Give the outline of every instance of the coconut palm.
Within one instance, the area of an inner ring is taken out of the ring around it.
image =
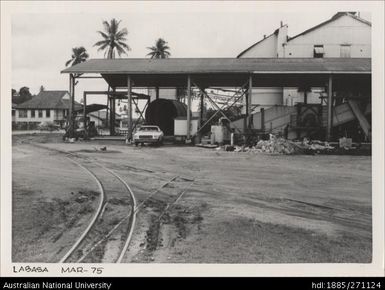
[[[150,47],[146,47],[151,51],[146,55],[152,58],[162,59],[167,58],[172,54],[169,51],[170,48],[165,40],[161,38],[159,38],[156,42],[154,46]]]
[[[65,65],[68,66],[71,64],[71,66],[84,62],[88,59],[89,56],[84,47],[76,47],[72,49],[72,54],[71,59],[67,61]]]
[[[118,21],[114,18],[109,21],[103,21],[104,31],[96,31],[101,35],[103,40],[97,42],[93,45],[98,47],[98,51],[105,51],[105,57],[109,59],[115,58],[115,51],[117,51],[118,55],[125,54],[132,49],[125,43],[128,32],[126,28],[119,30],[119,25],[121,21]]]
[[[151,47],[147,47],[150,51],[147,55],[148,57],[149,55],[151,59],[163,59],[168,58],[171,54],[169,51],[170,48],[165,40],[161,38],[160,37],[157,41],[156,39],[155,45]],[[159,97],[159,87],[156,87],[155,89],[156,95],[156,99],[160,98]]]

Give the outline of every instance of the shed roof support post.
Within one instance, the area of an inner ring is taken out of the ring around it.
[[[252,74],[250,74],[249,79],[249,84],[247,98],[247,121],[248,129],[249,129],[251,124],[250,123],[251,108],[252,96],[253,81],[252,80]]]
[[[252,75],[250,74],[248,81],[248,86],[247,93],[245,96],[245,105],[246,109],[245,112],[244,125],[243,132],[246,133],[247,133],[249,126],[250,110],[250,106],[252,91]]]
[[[199,126],[201,126],[203,122],[204,112],[204,97],[203,93],[200,93],[200,113],[199,122]]]
[[[192,76],[188,75],[187,80],[187,117],[187,125],[186,123],[187,129],[187,140],[188,140],[192,137],[190,136],[191,120],[191,77]]]
[[[116,90],[114,86],[112,89],[113,94],[111,95],[109,99],[110,99],[110,135],[113,136],[115,135],[115,90]]]
[[[68,134],[70,138],[73,138],[74,136],[74,94],[74,78],[73,74],[70,74],[69,79],[69,91],[70,95],[69,110],[69,114],[68,118],[69,122],[68,126],[69,134]]]
[[[156,96],[155,95],[156,100],[159,99],[159,86],[156,86],[155,88],[155,92]]]
[[[86,117],[87,117],[86,110],[87,102],[86,98],[87,94],[86,92],[83,92],[83,118],[84,130],[85,138],[89,137],[88,136],[87,126]]]
[[[127,77],[127,90],[128,104],[127,108],[128,112],[128,126],[127,141],[130,142],[132,141],[132,86],[131,77],[129,74]]]
[[[327,120],[326,137],[327,141],[330,141],[331,137],[332,121],[332,115],[333,97],[333,78],[331,74],[329,75],[328,84],[328,100],[327,104],[328,108]]]
[[[71,135],[71,118],[73,110],[72,104],[71,100],[70,101],[68,105],[67,126],[67,128],[69,137],[73,137]],[[69,91],[70,99],[72,95],[72,76],[73,75],[69,74]]]

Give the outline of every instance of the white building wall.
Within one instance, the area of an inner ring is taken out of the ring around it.
[[[177,96],[177,89],[175,88],[159,88],[159,98],[164,99],[170,99],[175,100]],[[151,96],[151,101],[155,100],[156,98],[156,92],[155,88],[149,88],[145,93]]]
[[[263,40],[254,47],[244,53],[240,58],[245,58],[266,57],[277,57],[277,35],[273,34]]]
[[[288,41],[284,50],[284,57],[314,57],[314,45],[324,45],[324,57],[341,57],[341,45],[350,45],[351,49],[351,57],[355,58],[364,57],[366,58],[371,57],[371,27],[349,16],[343,16],[310,32]]]
[[[259,106],[254,109],[253,110],[252,114],[253,113],[259,112],[261,108],[268,108],[274,105],[282,105],[283,103],[283,88],[279,87],[259,87],[257,88],[253,88],[252,93],[251,101],[251,105],[257,105]]]
[[[87,116],[90,118],[90,122],[94,122],[95,126],[97,127],[101,127],[103,126],[103,122],[102,119],[101,119],[90,114]]]
[[[57,120],[64,120],[68,114],[68,109],[65,110],[67,112],[65,113],[64,113],[64,109],[57,109],[56,111],[55,109],[55,114],[54,119]]]
[[[50,111],[50,116],[48,117],[47,118],[46,109],[42,110],[42,117],[39,117],[39,110],[36,109],[36,110],[27,109],[27,117],[25,118],[20,118],[20,111],[24,111],[26,110],[17,109],[16,112],[16,116],[15,118],[16,122],[53,122],[54,120],[55,114],[55,110],[52,109],[48,111]],[[35,117],[32,117],[32,112],[30,111],[35,111]]]
[[[277,41],[277,53],[276,51],[277,57],[283,57],[284,55],[284,51],[286,43],[287,45],[288,35],[288,27],[287,25],[283,25],[285,26],[281,26],[278,30]]]
[[[349,16],[343,16],[310,32],[300,36],[285,43],[285,38],[287,34],[287,26],[280,27],[278,35],[274,34],[270,37],[264,40],[241,56],[241,58],[248,57],[278,57],[284,57],[288,58],[293,57],[303,57],[314,58],[314,45],[324,45],[324,58],[331,57],[343,57],[341,54],[341,46],[346,45],[350,46],[350,57],[360,57],[371,58],[371,26],[364,23]],[[299,102],[304,102],[304,92],[298,92],[298,88],[283,88],[279,93],[279,88],[254,88],[253,93],[252,104],[261,104],[254,112],[258,112],[262,107],[266,108],[270,105],[285,105],[292,106]],[[311,104],[317,104],[321,103],[319,89],[315,89],[314,92],[307,92],[307,102]]]

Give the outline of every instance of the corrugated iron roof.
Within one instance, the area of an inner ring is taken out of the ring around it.
[[[88,114],[91,115],[94,117],[98,118],[102,120],[106,120],[107,114],[105,110],[101,110],[99,111],[94,112]],[[121,115],[117,113],[115,113],[115,118],[116,120],[121,119]]]
[[[238,73],[341,73],[371,73],[371,58],[180,58],[158,59],[148,59],[128,58],[126,59],[93,59],[65,69],[61,73],[89,73],[112,74],[187,74],[226,73],[235,74]]]
[[[38,95],[27,101],[21,104],[17,105],[17,109],[69,109],[69,99],[62,99],[69,91],[62,91],[41,91]],[[75,108],[81,107],[81,104],[75,102]]]
[[[86,105],[86,114],[93,112],[100,111],[98,110],[106,109],[107,107],[106,105],[100,104],[88,104],[90,105]],[[80,107],[75,109],[76,112],[83,112],[84,106],[82,106]]]
[[[288,37],[287,42],[289,42],[293,39],[317,29],[339,18],[343,16],[348,16],[352,18],[370,26],[371,26],[371,22],[361,18],[358,16],[353,12],[339,12],[334,15],[334,16],[327,20],[321,23],[302,32],[292,37]],[[266,37],[260,40],[238,54],[237,58],[241,57],[244,54],[248,51],[253,48],[257,45],[278,32],[279,28],[273,32],[273,33]],[[288,25],[283,25],[286,26]]]
[[[258,41],[249,47],[247,48],[237,55],[237,58],[239,58],[244,54],[262,42],[265,41],[274,35],[277,35],[280,28],[277,28],[274,32],[267,36],[264,36],[264,38]],[[284,26],[288,27],[288,25],[286,24],[281,27],[285,27]]]
[[[289,42],[294,39],[305,34],[306,34],[319,28],[338,19],[343,16],[348,16],[369,26],[371,26],[371,22],[368,21],[357,16],[356,16],[354,12],[339,12],[334,15],[334,16],[327,20],[313,27],[312,27],[297,35],[292,37],[289,37],[288,42]]]

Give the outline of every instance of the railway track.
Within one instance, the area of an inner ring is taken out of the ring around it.
[[[95,180],[98,185],[100,197],[97,209],[92,219],[87,227],[67,252],[63,256],[59,262],[62,263],[79,263],[83,262],[92,263],[104,262],[115,263],[119,263],[130,260],[125,258],[133,234],[135,230],[136,216],[140,211],[145,210],[149,215],[151,220],[149,232],[155,227],[159,230],[162,220],[167,213],[182,197],[188,189],[193,184],[194,180],[177,175],[166,181],[157,188],[151,192],[138,203],[134,194],[130,187],[117,173],[94,160],[83,155],[45,146],[38,144],[31,144],[34,146],[64,154],[70,161],[78,166]],[[157,231],[148,248],[154,250],[157,246],[157,242],[159,231]]]
[[[110,262],[119,263],[122,259],[129,245],[135,225],[136,215],[135,211],[136,205],[136,200],[134,194],[129,186],[118,174],[102,165],[82,156],[65,151],[44,146],[37,144],[31,144],[34,146],[64,154],[67,159],[78,166],[95,180],[98,186],[100,195],[98,206],[94,215],[89,224],[79,237],[59,261],[60,263],[71,262]],[[112,242],[113,246],[103,255],[100,254],[104,251],[95,251],[99,248],[102,248],[107,242]]]
[[[141,211],[155,210],[158,214],[155,220],[156,225],[155,226],[159,228],[162,222],[162,218],[167,212],[173,206],[178,202],[190,187],[194,180],[184,178],[179,176],[175,176],[165,182],[157,188],[149,193],[147,197],[134,207],[134,217]],[[114,228],[103,238],[96,243],[92,248],[90,252],[95,250],[95,248],[108,238],[117,229]],[[125,246],[120,255],[116,263],[121,263],[125,261],[124,258],[127,253],[129,241]],[[151,232],[153,225],[150,224],[150,229],[146,232]],[[185,186],[185,183],[189,181],[192,182],[187,186]],[[154,219],[152,214],[149,215],[152,220]],[[131,234],[134,230],[132,227]],[[82,257],[79,262],[83,261]],[[152,248],[151,244],[148,248]],[[126,240],[130,241],[131,239]]]
[[[124,261],[129,262],[135,261],[150,262],[154,261],[154,252],[162,247],[162,228],[164,224],[173,224],[169,215],[173,206],[175,206],[183,196],[190,188],[194,182],[194,180],[177,175],[172,178],[153,191],[139,203],[135,211],[142,216],[141,220],[145,225],[146,230],[141,233],[142,237],[136,241],[136,245],[132,247],[137,249],[137,252],[128,252]]]

